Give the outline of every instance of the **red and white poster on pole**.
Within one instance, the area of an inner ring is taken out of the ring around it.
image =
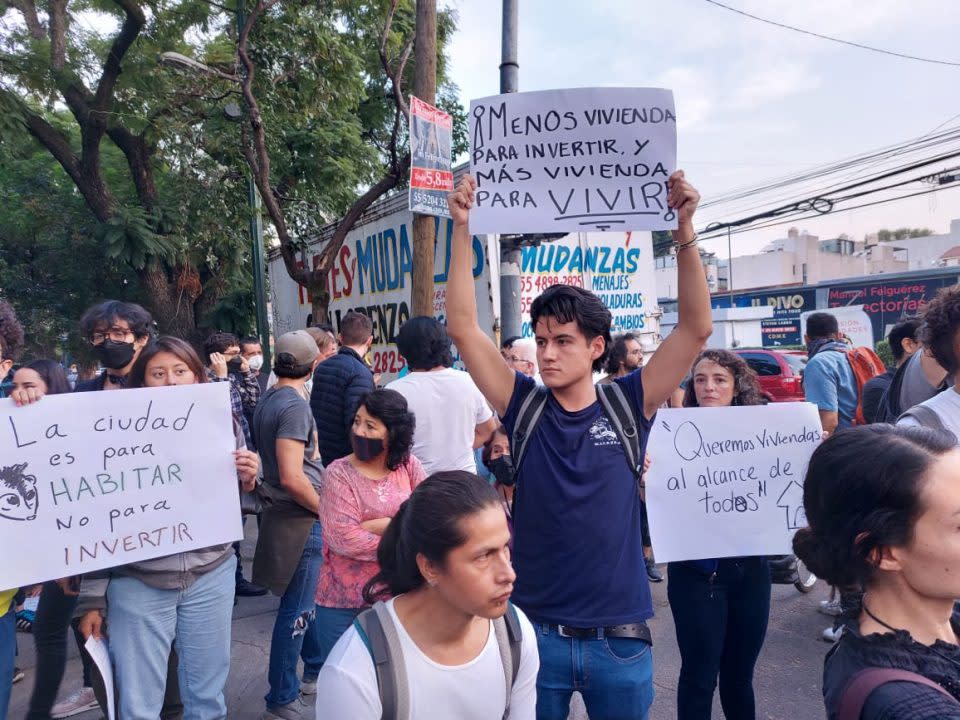
[[[449,217],[446,195],[454,189],[452,166],[452,119],[449,114],[411,95],[410,100],[410,138],[411,170],[409,188],[409,209],[416,213],[438,216]]]

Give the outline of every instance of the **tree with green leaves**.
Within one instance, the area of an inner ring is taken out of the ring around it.
[[[329,274],[348,233],[371,205],[387,193],[407,186],[410,157],[407,149],[408,113],[405,88],[412,86],[411,50],[414,37],[414,3],[410,0],[376,0],[353,7],[346,3],[280,2],[276,0],[258,0],[241,26],[238,41],[242,92],[247,110],[243,151],[277,235],[284,266],[290,277],[309,290],[314,318],[326,318],[330,299]],[[299,18],[319,13],[314,22],[331,30],[327,53],[338,56],[344,73],[332,78],[322,65],[297,68],[297,92],[308,91],[324,99],[316,104],[317,113],[329,113],[333,107],[341,108],[336,148],[315,135],[323,118],[302,118],[297,125],[283,124],[275,109],[282,104],[275,95],[291,75],[284,66],[271,65],[266,47],[269,42],[288,43],[288,34],[276,35],[288,13]],[[456,88],[447,79],[444,50],[455,28],[455,18],[449,10],[438,17],[437,65],[440,90],[438,104],[455,117],[455,153],[466,148],[466,115],[456,99]],[[327,219],[340,215],[315,264],[307,260],[305,248]],[[298,197],[337,193],[337,203],[315,209]],[[306,152],[293,139],[305,138],[320,141]],[[344,154],[354,159],[351,175],[344,163]]]
[[[197,128],[210,113],[213,99],[195,86],[186,86],[156,63],[157,53],[201,28],[215,26],[218,11],[198,0],[167,4],[122,0],[110,3],[93,3],[88,0],[10,0],[1,6],[6,30],[0,48],[0,139],[6,146],[28,135],[58,163],[83,201],[93,222],[86,225],[97,246],[86,265],[113,261],[134,272],[142,295],[163,331],[197,341],[201,323],[222,308],[226,297],[242,285],[244,194],[236,171],[196,148]]]
[[[893,230],[884,228],[877,231],[877,237],[880,242],[900,241],[901,240],[911,238],[925,237],[934,234],[932,230],[928,228],[909,228],[904,227]]]

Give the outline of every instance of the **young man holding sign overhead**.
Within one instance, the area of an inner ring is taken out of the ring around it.
[[[653,669],[647,620],[654,615],[642,550],[637,476],[599,400],[591,375],[602,366],[610,348],[611,314],[596,295],[577,287],[555,284],[534,301],[530,313],[547,400],[541,417],[533,428],[518,466],[515,502],[514,565],[517,575],[513,600],[535,622],[541,659],[536,716],[542,720],[565,720],[574,688],[582,693],[591,720],[645,719],[653,699]],[[629,401],[637,426],[640,458],[656,410],[680,383],[712,329],[708,290],[691,221],[700,196],[678,170],[668,180],[667,205],[676,212],[679,226],[674,233],[678,258],[680,321],[671,335],[663,342],[646,367],[614,381]],[[468,221],[477,184],[467,175],[448,199],[454,226],[447,300],[448,328],[476,384],[513,434],[523,401],[535,388],[533,380],[506,367],[497,348],[478,325]]]

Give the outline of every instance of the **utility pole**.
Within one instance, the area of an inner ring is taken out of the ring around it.
[[[257,332],[261,344],[264,361],[260,372],[269,375],[272,363],[265,283],[265,269],[261,208],[261,202],[251,168],[247,173],[249,217],[249,225]],[[236,23],[238,38],[245,22],[245,0],[237,0]],[[228,119],[234,119],[229,112],[225,111]]]
[[[521,335],[520,269],[521,257],[519,238],[501,236],[500,235],[500,317],[501,339]],[[503,0],[502,13],[502,51],[500,69],[500,93],[518,93],[518,0]]]
[[[434,216],[415,214],[413,222],[412,295],[412,316],[433,316],[436,221]],[[414,60],[415,64],[414,95],[425,102],[435,106],[436,100],[436,77],[437,31],[436,0],[416,0],[416,18]]]

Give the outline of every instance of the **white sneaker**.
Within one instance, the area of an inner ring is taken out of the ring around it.
[[[68,698],[53,706],[50,715],[54,720],[58,720],[62,718],[67,718],[99,707],[93,688],[89,687],[82,687],[69,696]]]
[[[842,626],[838,628],[829,627],[824,630],[821,636],[821,639],[827,642],[834,643],[838,641],[842,633]]]
[[[836,617],[841,615],[842,613],[841,603],[839,599],[820,601],[817,611],[825,615]]]

